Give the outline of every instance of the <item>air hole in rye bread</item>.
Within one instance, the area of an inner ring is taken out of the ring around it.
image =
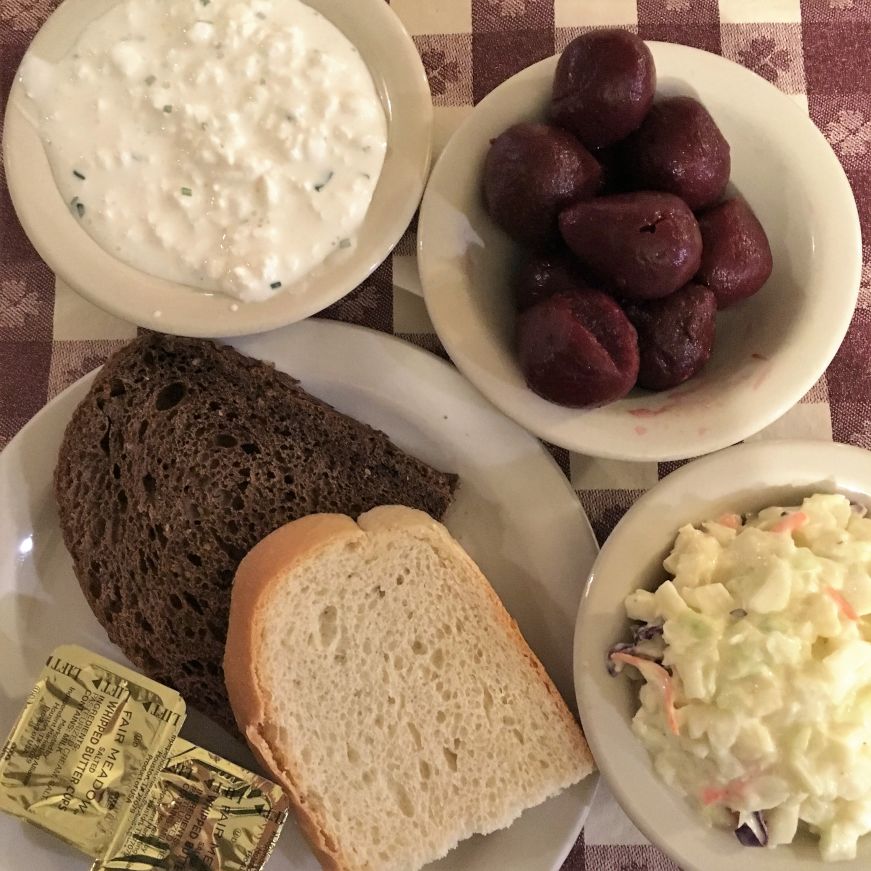
[[[168,542],[168,538],[165,533],[161,524],[155,524],[154,529],[155,534],[157,539],[159,543],[162,548],[166,548]]]
[[[126,392],[126,387],[120,379],[113,378],[110,383],[110,388],[109,393],[110,397],[116,397],[124,395]]]
[[[177,405],[185,396],[187,389],[183,383],[179,382],[173,382],[161,389],[158,393],[155,400],[155,406],[158,411],[168,411]]]
[[[204,665],[198,660],[188,660],[181,664],[180,669],[186,674],[190,676],[195,675],[202,675],[204,671]]]
[[[182,602],[179,596],[175,593],[171,593],[169,597],[169,602],[172,608],[176,611],[180,610],[182,607]]]
[[[150,473],[146,473],[142,478],[143,488],[148,495],[153,495],[156,490],[156,482],[154,478]]]
[[[201,616],[204,612],[200,601],[194,596],[186,592],[183,592],[183,596],[189,607]]]
[[[108,455],[110,446],[110,426],[107,422],[107,428],[99,443],[101,450]]]
[[[143,442],[142,441],[148,429],[149,425],[149,418],[144,418],[139,425],[137,436],[139,442]]]
[[[191,564],[197,567],[202,567],[202,558],[198,554],[192,553],[187,553],[186,557]]]
[[[223,432],[217,434],[214,441],[216,446],[224,448],[230,448],[234,447],[238,444],[238,440],[230,433]]]
[[[242,451],[249,455],[254,455],[260,453],[260,449],[257,444],[252,442],[248,442],[240,445]]]

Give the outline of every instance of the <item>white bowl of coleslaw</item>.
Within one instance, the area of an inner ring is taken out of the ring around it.
[[[688,871],[731,871],[743,863],[761,871],[805,871],[831,861],[835,867],[857,871],[871,867],[871,522],[864,514],[871,505],[871,453],[854,447],[823,442],[771,441],[742,445],[694,462],[665,478],[630,509],[605,544],[593,568],[578,615],[575,638],[575,684],[584,729],[601,770],[618,801],[642,832]]]

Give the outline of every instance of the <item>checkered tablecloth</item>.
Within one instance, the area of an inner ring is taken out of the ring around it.
[[[750,68],[789,94],[822,129],[844,165],[855,192],[864,230],[871,216],[871,0],[392,0],[392,5],[413,36],[427,69],[435,107],[435,147],[436,155],[458,125],[493,87],[529,64],[561,50],[576,34],[590,28],[616,25],[636,30],[643,38],[681,42],[722,54]],[[14,215],[3,175],[0,193],[0,448],[45,402],[136,334],[136,328],[96,310],[58,282],[27,241]],[[757,438],[783,435],[838,440],[871,449],[871,266],[866,249],[862,296],[848,337],[826,375],[796,407]],[[365,284],[325,313],[330,317],[364,324],[396,334],[441,353],[419,296],[412,229],[391,256]],[[574,484],[600,539],[604,538],[629,505],[675,465],[600,461],[556,450],[556,457]],[[582,836],[564,868],[603,871],[654,871],[676,867],[634,829],[605,790],[601,790]],[[4,104],[17,66],[33,34],[56,4],[56,0],[0,0],[0,91]]]

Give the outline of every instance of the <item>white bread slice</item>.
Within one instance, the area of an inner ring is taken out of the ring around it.
[[[506,827],[521,813],[588,775],[595,766],[581,731],[555,687],[478,567],[442,525],[414,509],[389,506],[363,513],[357,523],[343,515],[313,515],[288,524],[265,538],[242,561],[234,581],[225,662],[226,683],[237,723],[263,765],[289,792],[301,825],[324,868],[339,871],[412,871],[442,856],[464,838]]]

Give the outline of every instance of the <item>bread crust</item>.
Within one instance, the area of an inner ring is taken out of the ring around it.
[[[237,724],[258,761],[286,791],[294,807],[297,820],[325,871],[350,871],[338,845],[333,842],[320,819],[307,805],[289,760],[278,759],[265,733],[265,699],[256,670],[263,614],[272,589],[297,565],[316,556],[319,551],[340,541],[361,538],[364,534],[351,517],[335,514],[318,514],[305,517],[281,527],[262,540],[243,559],[236,573],[232,590],[229,625],[224,662],[224,675],[230,701]]]
[[[299,823],[325,871],[355,871],[327,830],[325,821],[306,803],[290,760],[280,758],[269,742],[266,727],[266,702],[256,669],[262,633],[262,619],[274,585],[279,585],[294,568],[315,557],[321,550],[380,531],[400,530],[426,541],[435,549],[464,565],[475,582],[482,585],[494,614],[555,702],[559,717],[572,739],[573,749],[583,773],[579,780],[591,774],[595,766],[581,729],[542,665],[523,637],[517,625],[477,565],[442,524],[423,512],[401,506],[381,506],[362,514],[356,522],[345,515],[328,514],[314,515],[289,523],[272,533],[252,549],[239,566],[233,585],[224,669],[229,697],[239,728],[259,761],[286,790],[295,808]]]

